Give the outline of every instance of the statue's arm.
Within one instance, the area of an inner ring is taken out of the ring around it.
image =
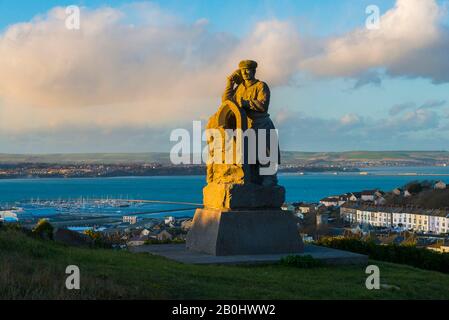
[[[266,84],[262,82],[260,87],[258,91],[256,99],[254,99],[248,100],[245,107],[248,109],[259,112],[267,112],[270,100],[270,92],[269,88]]]
[[[226,84],[226,86],[224,92],[222,96],[222,102],[224,102],[228,100],[234,101],[235,94],[234,81],[233,81],[229,78],[228,77]]]

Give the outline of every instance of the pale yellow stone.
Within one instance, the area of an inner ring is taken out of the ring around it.
[[[209,118],[206,129],[215,129],[214,134],[209,136],[207,141],[209,148],[209,160],[207,166],[207,185],[203,191],[205,207],[230,209],[228,208],[279,208],[285,199],[285,189],[277,185],[277,178],[269,180],[275,182],[262,187],[260,182],[265,178],[259,175],[259,165],[242,163],[239,150],[247,154],[248,150],[243,150],[242,139],[234,138],[231,143],[226,143],[225,129],[239,129],[243,132],[249,128],[256,129],[275,129],[267,112],[270,99],[270,92],[268,86],[264,83],[254,78],[255,70],[248,68],[257,65],[256,61],[246,60],[239,63],[242,68],[232,74],[228,79],[221,106],[217,112]]]

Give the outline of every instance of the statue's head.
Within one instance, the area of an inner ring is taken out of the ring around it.
[[[255,78],[256,70],[257,66],[257,62],[252,60],[244,60],[239,63],[239,68],[241,72],[243,80],[254,80]]]

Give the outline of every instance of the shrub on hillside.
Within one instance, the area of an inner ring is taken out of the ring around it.
[[[411,183],[407,185],[406,190],[412,194],[416,194],[422,191],[423,189],[422,185],[418,182],[414,183]]]
[[[87,236],[94,241],[100,241],[102,237],[100,232],[97,232],[91,229],[88,229],[83,232]]]
[[[151,239],[144,241],[145,246],[146,245],[151,244],[180,244],[185,243],[185,240],[177,238],[172,239],[161,240],[155,239]]]
[[[37,236],[44,239],[51,240],[53,239],[53,231],[54,229],[52,225],[45,219],[40,219],[36,225],[32,230],[32,233]]]
[[[84,231],[83,234],[86,235],[92,240],[91,245],[95,247],[105,248],[109,248],[113,245],[107,241],[107,240],[101,232],[97,232],[91,229],[88,229]]]
[[[19,231],[23,229],[23,227],[18,223],[6,223],[2,221],[0,221],[0,229],[7,230],[14,230]]]
[[[384,245],[378,245],[371,241],[363,241],[355,239],[346,239],[342,237],[325,237],[320,239],[317,243],[319,245],[368,255],[370,259],[385,261],[396,263],[405,264],[424,269],[432,270],[449,273],[449,254],[436,252],[423,248],[417,248],[413,246],[402,246],[394,244]]]

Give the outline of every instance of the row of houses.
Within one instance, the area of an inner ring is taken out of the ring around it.
[[[386,201],[384,197],[385,193],[383,191],[375,189],[376,190],[365,190],[361,192],[351,192],[340,195],[326,197],[320,200],[320,204],[321,204],[327,207],[336,206],[340,206],[348,202],[372,202],[377,205],[385,204]]]
[[[392,190],[392,194],[396,195],[397,196],[410,197],[413,195],[409,190],[405,190],[399,187]],[[447,186],[445,182],[440,180],[438,181],[436,181],[432,186],[428,186],[428,188],[432,188],[435,190],[443,190],[447,189]]]
[[[176,239],[181,240],[185,240],[186,232],[191,228],[192,224],[192,219],[185,218],[179,219],[169,216],[170,217],[165,217],[164,221],[159,224],[154,225],[150,228],[137,229],[135,230],[140,232],[129,238],[127,237],[122,238],[122,240],[126,240],[128,246],[137,246],[144,245],[146,241],[153,240],[163,241]],[[176,233],[173,233],[166,228],[172,229]]]
[[[351,202],[371,202],[377,205],[384,205],[386,202],[385,196],[385,192],[377,189],[372,190],[365,190],[361,192],[351,192],[340,195],[330,196],[324,198],[320,200],[320,204],[329,207],[333,206],[338,207],[346,203]],[[410,191],[399,188],[396,188],[391,191],[392,194],[396,196],[410,197],[413,195]],[[433,185],[429,186],[435,190],[443,190],[447,188],[446,182],[442,181],[436,181]]]
[[[146,241],[151,240],[157,240],[159,241],[172,240],[175,236],[166,230],[163,230],[157,233],[152,232],[147,229],[143,229],[140,234],[130,238],[131,239],[123,238],[123,240],[127,240],[126,244],[129,246],[139,246],[144,245]]]
[[[349,204],[340,206],[340,215],[343,220],[350,223],[366,224],[377,227],[396,228],[427,233],[440,234],[449,233],[449,212],[445,209],[439,209],[435,210],[416,208],[392,207],[374,206],[355,204]]]
[[[18,222],[19,220],[17,215],[14,211],[10,210],[1,210],[0,213],[0,222]]]

